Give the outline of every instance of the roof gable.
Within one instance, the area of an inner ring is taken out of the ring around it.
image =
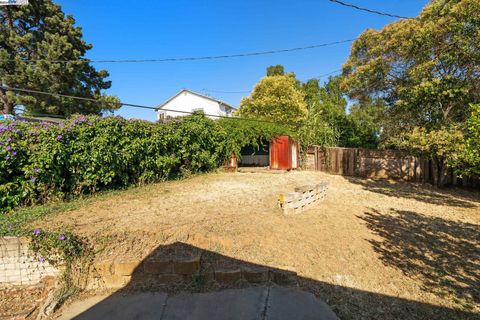
[[[157,110],[162,108],[163,107],[168,103],[183,93],[186,92],[199,97],[215,102],[219,103],[219,104],[235,110],[237,109],[237,108],[221,100],[216,99],[202,94],[197,93],[187,89],[183,89],[176,93],[176,94],[165,101],[157,107]]]

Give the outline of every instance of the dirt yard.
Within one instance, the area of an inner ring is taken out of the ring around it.
[[[439,190],[418,184],[388,181],[376,181],[330,175],[317,172],[293,172],[281,174],[259,173],[219,173],[200,176],[185,180],[161,183],[122,192],[88,204],[78,209],[48,217],[35,226],[46,228],[68,228],[81,235],[88,236],[98,248],[103,248],[98,260],[107,256],[144,257],[158,246],[180,241],[219,254],[252,263],[296,271],[301,278],[302,287],[312,291],[333,307],[341,319],[444,319],[480,317],[480,192],[460,190]],[[294,187],[323,181],[330,183],[325,201],[314,204],[303,213],[293,216],[284,216],[276,205],[278,193],[293,191]]]

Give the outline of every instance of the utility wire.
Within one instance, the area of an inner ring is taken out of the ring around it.
[[[401,16],[393,14],[383,12],[366,8],[357,6],[352,4],[347,3],[337,0],[328,0],[331,2],[348,7],[350,7],[359,10],[375,14],[385,16],[396,18],[405,19],[413,19],[413,17],[409,17]]]
[[[74,96],[56,93],[53,93],[29,89],[5,86],[0,86],[3,90],[9,90],[19,92],[40,94],[44,95],[60,97],[92,102],[100,104],[111,104],[121,106],[133,107],[154,110],[161,110],[185,114],[194,114],[194,112],[188,111],[182,111],[170,109],[134,104],[122,102],[115,102],[101,101],[97,99]],[[296,125],[295,123],[277,122],[265,120],[257,119],[235,117],[231,117],[218,115],[208,114],[203,114],[206,116],[216,118],[222,118],[240,120],[248,121],[252,121],[275,124],[280,125]]]
[[[266,51],[244,53],[225,55],[208,56],[190,57],[177,57],[171,58],[149,59],[144,59],[104,60],[87,59],[65,60],[34,59],[33,60],[25,59],[24,62],[39,62],[62,63],[81,61],[84,61],[92,63],[139,63],[164,62],[187,61],[210,60],[235,58],[266,55],[298,51],[307,50],[336,45],[351,42],[357,39],[349,39],[326,43],[312,45],[308,46]],[[1,62],[15,61],[15,59],[0,59]]]

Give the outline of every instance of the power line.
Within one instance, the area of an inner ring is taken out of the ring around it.
[[[413,19],[412,17],[408,17],[402,16],[397,15],[383,12],[362,7],[357,6],[352,4],[347,3],[337,0],[328,0],[331,2],[339,4],[344,6],[353,8],[359,10],[364,11],[375,14],[380,15],[396,18],[407,19]]]
[[[37,59],[32,60],[26,59],[22,61],[29,62],[39,62],[62,63],[82,61],[93,63],[141,63],[164,62],[187,61],[210,60],[234,58],[275,54],[281,53],[298,51],[314,49],[322,47],[326,47],[351,42],[357,39],[348,39],[344,40],[326,43],[312,45],[308,46],[266,51],[243,53],[224,55],[209,56],[189,57],[175,57],[171,58],[149,59],[133,59],[113,60],[115,59],[107,60],[84,59],[68,60],[59,60]],[[16,59],[0,59],[1,62],[14,61]]]
[[[97,99],[81,97],[63,94],[46,92],[37,90],[20,88],[5,86],[0,86],[1,89],[20,92],[40,94],[44,95],[60,97],[74,99],[96,103],[101,104],[111,104],[119,106],[123,106],[140,108],[154,110],[159,110],[160,108],[156,107],[128,103],[122,102],[117,102],[101,101]],[[216,118],[222,118],[239,120],[250,121],[262,122],[280,125],[295,125],[295,123],[283,123],[265,120],[257,119],[234,117],[225,116],[209,114],[203,114],[206,116]],[[182,111],[170,109],[162,108],[161,110],[179,113],[186,114],[194,114],[194,112],[188,111]]]

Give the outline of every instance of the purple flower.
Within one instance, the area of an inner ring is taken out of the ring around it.
[[[31,179],[30,179],[32,183],[35,183],[37,178],[35,177],[31,177]]]
[[[70,132],[72,130],[69,128],[67,128],[67,132]]]
[[[33,231],[34,235],[40,235],[41,234],[41,230],[38,228]]]
[[[17,153],[14,149],[11,153],[12,156],[16,156]]]
[[[34,172],[36,173],[39,173],[40,171],[40,169],[38,168],[34,168]]]
[[[88,125],[91,126],[94,124],[92,122],[88,122]]]
[[[11,137],[9,137],[5,140],[8,142],[11,142],[12,138],[11,140]]]
[[[5,156],[5,160],[9,160],[11,158],[8,156],[9,155]]]
[[[65,240],[65,236],[63,234],[59,236],[58,239],[58,240],[63,241]]]
[[[45,258],[42,256],[40,256],[39,259],[40,262],[43,263],[45,262]]]
[[[11,146],[7,146],[6,148],[6,152],[7,151],[11,150]]]
[[[58,135],[57,138],[58,141],[60,141],[64,138],[63,137],[62,135]]]

